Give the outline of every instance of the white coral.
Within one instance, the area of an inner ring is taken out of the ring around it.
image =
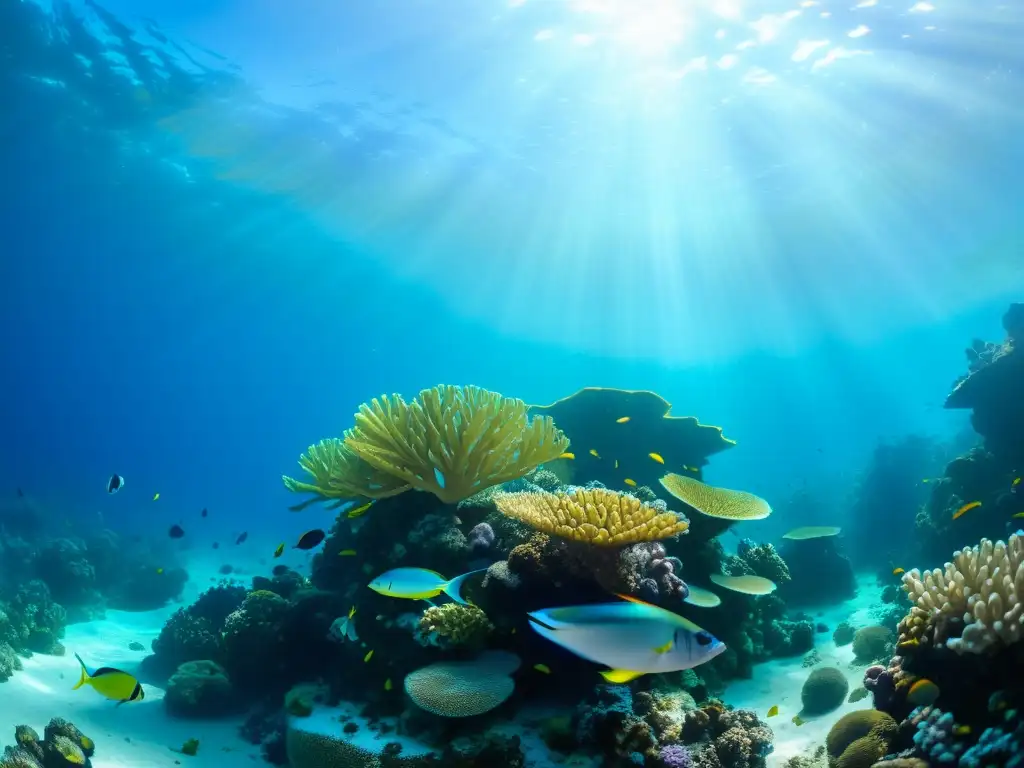
[[[1024,634],[1024,608],[1020,600],[1024,595],[1024,534],[1010,535],[1008,543],[983,539],[978,546],[963,549],[954,555],[953,562],[945,564],[944,570],[936,569],[922,573],[915,569],[903,575],[903,587],[914,605],[904,623],[909,635],[919,636],[925,625],[931,625],[941,636],[945,623],[951,619],[962,618],[966,626],[960,638],[952,638],[945,641],[948,647],[958,652],[982,653],[995,645],[1016,643]]]

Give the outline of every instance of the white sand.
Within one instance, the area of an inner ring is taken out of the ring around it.
[[[880,589],[876,584],[874,575],[858,578],[858,597],[841,605],[827,608],[820,613],[810,612],[815,622],[824,622],[829,628],[829,634],[816,634],[816,649],[822,660],[811,668],[802,667],[802,657],[775,660],[755,666],[752,679],[731,683],[722,698],[729,705],[755,710],[763,720],[771,706],[778,705],[779,715],[765,720],[775,733],[775,747],[768,759],[768,768],[776,768],[793,756],[812,754],[817,747],[824,744],[829,729],[841,716],[849,712],[872,707],[870,697],[854,703],[845,703],[832,713],[815,718],[805,717],[802,726],[795,725],[791,719],[801,711],[801,687],[812,670],[833,665],[847,676],[851,692],[861,688],[865,665],[851,665],[853,658],[852,645],[837,648],[830,634],[840,622],[848,621],[856,628],[875,624],[869,613],[870,608],[880,602]]]

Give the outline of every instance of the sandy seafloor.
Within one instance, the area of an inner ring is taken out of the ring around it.
[[[167,717],[162,703],[163,691],[144,681],[146,700],[118,706],[87,688],[72,690],[80,675],[73,653],[79,653],[90,666],[112,666],[134,673],[168,616],[181,605],[186,605],[218,578],[195,577],[198,569],[193,566],[193,579],[187,586],[181,602],[157,611],[138,613],[109,611],[105,619],[68,626],[64,642],[68,654],[62,658],[38,654],[23,661],[24,670],[0,686],[0,745],[12,744],[14,725],[29,724],[40,733],[52,716],[68,719],[96,742],[93,768],[161,768],[182,765],[197,768],[231,768],[264,764],[258,746],[247,743],[238,735],[239,717],[215,721],[190,721]],[[798,728],[791,719],[800,709],[800,689],[809,672],[799,656],[756,665],[752,679],[731,683],[722,698],[732,706],[755,709],[763,719],[771,705],[779,705],[780,715],[767,720],[775,734],[775,747],[767,762],[770,768],[777,767],[796,754],[808,754],[824,742],[829,728],[844,713],[870,706],[870,699],[843,705],[840,709],[821,718],[809,718]],[[857,627],[874,623],[868,609],[879,602],[879,590],[872,577],[859,580],[858,597],[845,603],[809,612],[815,621],[827,624],[829,632],[816,635],[820,666],[834,665],[848,676],[851,692],[861,686],[864,665],[854,665],[851,645],[836,649],[830,633],[840,621],[849,620]],[[550,765],[586,766],[589,761],[553,759],[534,733],[523,744],[532,768]],[[332,733],[337,727],[337,712],[319,712],[307,726]],[[190,757],[172,751],[193,737],[201,741],[197,756]],[[518,730],[517,723],[508,723],[498,729],[509,734]],[[523,713],[522,721],[535,720],[543,713]],[[147,650],[131,651],[128,644],[138,642]],[[366,729],[364,739],[374,739]]]

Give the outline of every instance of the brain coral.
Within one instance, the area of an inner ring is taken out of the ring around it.
[[[514,692],[514,682],[510,676],[519,667],[520,659],[513,654],[502,651],[491,651],[482,654],[472,661],[457,661],[436,663],[410,673],[405,680],[405,690],[416,705],[427,712],[444,717],[468,717],[488,712],[503,703]]]
[[[827,737],[826,744],[827,750],[835,768],[868,768],[885,754],[889,744],[894,738],[898,729],[896,721],[888,714],[877,710],[869,709],[849,713],[838,720],[832,727]]]
[[[827,713],[837,708],[845,701],[849,688],[849,684],[846,678],[840,670],[834,667],[826,667],[813,670],[801,688],[801,696],[804,713],[810,715],[818,715]]]
[[[915,569],[903,575],[903,587],[913,605],[909,613],[899,625],[900,642],[945,643],[956,652],[981,653],[1000,644],[1007,645],[1019,641],[1024,631],[1024,607],[1021,602],[1024,592],[1024,536],[1015,534],[1010,536],[1007,543],[982,539],[979,545],[959,551],[943,568],[922,573]],[[947,629],[955,624],[961,619],[967,623],[960,638],[947,638]]]
[[[890,647],[893,633],[887,627],[881,626],[868,626],[859,629],[855,632],[852,643],[852,649],[857,660],[869,663],[887,659],[892,655]]]

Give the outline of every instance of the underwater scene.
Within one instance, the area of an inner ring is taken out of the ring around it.
[[[0,360],[0,768],[624,768],[1024,768],[1024,45],[1024,3],[1012,0],[0,0]]]

